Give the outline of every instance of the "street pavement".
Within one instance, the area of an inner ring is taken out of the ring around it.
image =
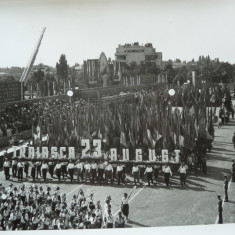
[[[125,227],[144,227],[186,225],[196,225],[213,224],[217,223],[217,194],[221,194],[223,199],[224,195],[223,183],[224,179],[224,174],[231,174],[232,159],[235,158],[234,154],[235,152],[232,142],[232,137],[235,130],[235,120],[231,120],[229,124],[223,126],[219,129],[215,126],[215,139],[213,143],[212,153],[208,153],[207,162],[207,176],[200,172],[197,176],[193,173],[187,177],[187,187],[181,188],[178,174],[173,175],[171,179],[171,186],[167,188],[164,183],[163,175],[160,173],[159,183],[149,187],[144,184],[138,185],[135,190],[134,184],[130,183],[121,186],[113,185],[86,184],[70,183],[68,178],[60,183],[55,179],[50,179],[45,183],[41,180],[33,182],[45,188],[45,184],[49,185],[53,189],[59,185],[61,192],[66,192],[68,201],[70,201],[73,195],[77,193],[80,188],[84,190],[87,195],[91,192],[94,192],[95,201],[100,200],[102,205],[109,194],[112,198],[112,212],[115,216],[120,209],[121,201],[124,192],[130,193],[132,189],[133,191],[130,201],[130,220]],[[223,212],[224,223],[230,223],[235,222],[235,183],[229,183],[229,201],[223,204],[224,211]],[[9,182],[5,180],[3,172],[0,172],[0,179],[4,186],[8,186]],[[9,181],[17,186],[20,184],[15,177]],[[27,189],[32,183],[32,179],[24,182]]]

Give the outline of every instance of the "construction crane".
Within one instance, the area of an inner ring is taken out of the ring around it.
[[[27,66],[25,68],[19,81],[21,82],[21,87],[22,87],[21,91],[22,91],[21,93],[22,101],[24,97],[23,91],[23,87],[26,86],[29,76],[31,70],[35,61],[40,45],[45,32],[46,28],[44,27],[41,33],[37,44],[36,45],[35,50],[34,50],[32,55]]]

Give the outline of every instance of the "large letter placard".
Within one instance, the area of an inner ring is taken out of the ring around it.
[[[162,151],[162,162],[168,162],[169,161],[168,154],[168,150],[164,149]]]

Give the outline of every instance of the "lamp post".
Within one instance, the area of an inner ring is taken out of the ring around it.
[[[72,90],[68,90],[67,92],[67,96],[69,96],[70,100],[71,114],[72,112],[72,100],[71,99],[73,95],[73,91]]]
[[[174,89],[170,89],[168,92],[168,94],[170,97],[170,99],[168,101],[167,110],[164,112],[166,112],[165,119],[167,128],[168,128],[167,121],[170,117],[170,121],[172,124],[172,111],[171,98],[175,95],[175,91]],[[167,143],[167,138],[166,138],[163,144],[164,149],[165,148],[169,147],[167,145],[170,143]]]

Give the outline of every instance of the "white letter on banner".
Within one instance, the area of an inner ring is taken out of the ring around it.
[[[156,159],[156,154],[154,149],[148,149],[149,151],[149,161],[152,161],[150,162],[154,161],[155,163]]]
[[[42,147],[42,158],[48,158],[48,147]]]
[[[20,158],[25,158],[25,147],[21,146],[20,147]]]
[[[58,157],[57,148],[58,147],[51,147],[51,157],[53,158],[57,158]]]
[[[87,153],[90,148],[90,143],[89,139],[83,139],[81,140],[81,144],[84,148],[85,145],[85,147],[82,151],[82,157],[85,157],[89,155]]]
[[[68,148],[69,152],[69,159],[75,159],[75,148],[74,147],[70,147]]]
[[[28,157],[30,158],[34,158],[34,147],[29,147],[28,150]]]
[[[100,157],[101,155],[101,139],[94,139],[93,142],[93,147],[95,147],[94,150],[93,156],[96,157]]]
[[[129,161],[129,149],[123,149],[123,160],[125,161]]]
[[[164,149],[166,150],[163,149],[162,152],[162,162],[168,162],[169,161],[168,156],[168,150]]]
[[[16,157],[17,155],[17,146],[13,146],[14,154],[13,152],[13,157]]]
[[[180,150],[174,150],[176,156],[175,157],[175,162],[178,163],[179,163],[180,154],[179,156]]]
[[[65,154],[64,156],[63,152],[66,151],[66,147],[60,147],[60,158],[64,158]]]
[[[115,148],[111,148],[110,151],[110,157],[112,161],[117,161],[117,149]]]
[[[40,155],[40,148],[38,146],[37,149],[36,154],[37,158],[38,158],[42,157]]]
[[[142,161],[142,149],[136,149],[135,153],[136,157],[136,161]]]

